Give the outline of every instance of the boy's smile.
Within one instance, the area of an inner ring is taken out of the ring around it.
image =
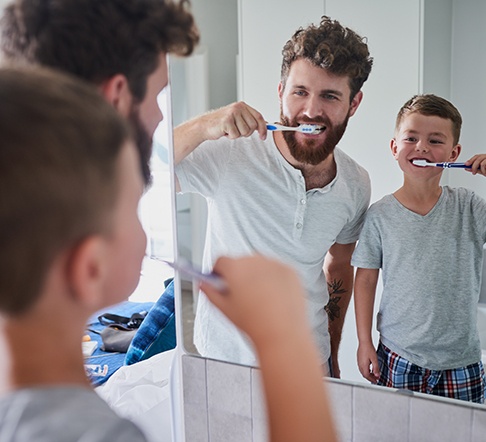
[[[395,137],[391,142],[391,150],[401,169],[405,172],[409,172],[422,171],[419,173],[424,173],[436,175],[441,173],[443,169],[417,166],[412,163],[413,160],[425,160],[428,162],[454,162],[459,155],[461,148],[459,144],[454,145],[452,127],[452,122],[447,119],[436,116],[432,116],[424,115],[417,112],[408,115],[404,118]]]

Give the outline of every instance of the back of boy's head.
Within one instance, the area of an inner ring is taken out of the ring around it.
[[[418,113],[427,116],[435,116],[450,120],[452,124],[453,144],[455,145],[459,142],[462,123],[462,118],[460,113],[456,107],[449,101],[433,94],[425,94],[421,95],[415,95],[403,105],[397,115],[395,129],[396,133],[398,131],[403,120],[407,116],[414,113]]]
[[[37,69],[2,68],[0,75],[0,315],[17,315],[26,312],[38,299],[47,273],[55,258],[91,235],[110,233],[111,215],[118,193],[117,163],[122,147],[130,136],[128,128],[115,111],[91,86],[58,73]]]

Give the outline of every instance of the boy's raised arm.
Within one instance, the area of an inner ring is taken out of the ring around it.
[[[251,338],[255,345],[259,359],[265,394],[270,427],[270,440],[276,442],[293,442],[299,440],[310,442],[335,441],[336,437],[329,406],[326,396],[323,375],[317,349],[313,341],[312,334],[306,318],[303,289],[295,272],[287,266],[260,256],[238,259],[222,258],[217,261],[214,270],[222,276],[227,283],[229,289],[222,294],[206,284],[200,285],[214,304],[219,308],[241,329]]]

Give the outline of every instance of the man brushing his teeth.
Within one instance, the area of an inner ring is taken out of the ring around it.
[[[177,187],[180,192],[200,193],[208,201],[208,225],[203,267],[208,271],[220,255],[240,256],[250,253],[258,253],[279,259],[296,268],[306,289],[308,313],[321,354],[324,372],[339,378],[338,350],[344,318],[353,288],[353,270],[350,261],[370,199],[370,182],[367,172],[336,146],[344,134],[349,118],[354,115],[362,99],[361,87],[367,79],[372,67],[372,59],[363,38],[337,21],[324,16],[319,24],[298,29],[284,47],[278,93],[280,101],[280,124],[296,127],[302,124],[315,124],[320,130],[309,134],[292,131],[274,132],[268,137],[265,118],[257,111],[241,101],[195,118],[177,127],[174,136]],[[250,365],[259,364],[248,340],[201,294],[198,304],[195,326],[195,344],[202,356]]]

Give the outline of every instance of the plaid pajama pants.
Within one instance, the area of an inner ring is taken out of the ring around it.
[[[401,389],[405,389],[440,396],[479,403],[485,403],[486,383],[484,367],[481,361],[462,368],[443,370],[431,370],[415,365],[392,351],[380,342],[377,351],[380,370],[380,377],[377,383],[379,385]]]

